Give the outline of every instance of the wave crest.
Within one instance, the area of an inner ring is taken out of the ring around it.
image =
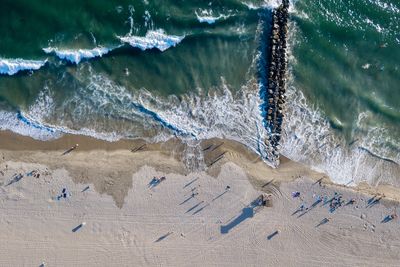
[[[115,48],[98,47],[91,49],[60,49],[52,47],[47,47],[49,48],[43,48],[43,51],[48,54],[53,53],[59,58],[63,60],[70,61],[68,62],[76,64],[80,63],[83,59],[89,59],[97,57],[101,57],[106,54],[113,50]]]
[[[161,30],[151,30],[147,32],[145,36],[137,36],[129,35],[122,37],[118,37],[122,42],[127,43],[131,46],[141,49],[142,51],[156,48],[161,51],[164,51],[171,47],[174,47],[182,41],[186,37],[184,36],[167,35],[164,31],[160,29]]]
[[[222,19],[226,19],[231,16],[229,15],[225,15],[221,14],[217,16],[214,16],[212,10],[200,10],[199,13],[196,11],[195,12],[197,19],[200,23],[204,23],[213,24],[218,20]]]
[[[35,60],[15,59],[0,59],[0,74],[13,75],[19,72],[19,71],[32,70],[37,70],[44,66],[46,64],[47,60]]]

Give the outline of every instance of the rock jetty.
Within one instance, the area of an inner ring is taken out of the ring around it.
[[[287,62],[286,51],[287,47],[288,21],[289,0],[283,0],[281,5],[272,11],[272,29],[270,37],[270,50],[267,54],[269,58],[265,59],[269,64],[268,70],[267,85],[263,88],[266,92],[263,93],[264,101],[265,126],[268,132],[268,136],[265,141],[266,144],[269,149],[270,160],[274,162],[279,162],[279,145],[281,138],[284,113],[286,77]]]

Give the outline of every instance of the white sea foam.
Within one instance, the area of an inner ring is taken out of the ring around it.
[[[224,19],[228,18],[230,15],[225,15],[221,14],[217,16],[213,15],[213,11],[211,10],[200,10],[199,12],[195,11],[196,16],[199,22],[202,23],[214,24],[217,20]]]
[[[301,92],[292,87],[288,91],[288,106],[286,114],[287,119],[284,124],[284,136],[282,146],[282,153],[289,158],[309,165],[316,169],[325,173],[336,183],[353,185],[365,181],[372,184],[383,182],[399,185],[395,178],[400,171],[400,167],[395,163],[379,158],[386,153],[385,149],[380,146],[380,150],[376,150],[373,145],[377,140],[381,145],[382,132],[383,128],[365,136],[364,134],[354,135],[354,143],[350,145],[340,136],[336,134],[330,125],[327,119],[322,116],[320,111],[314,107],[310,107]]]
[[[244,5],[250,10],[257,10],[263,8],[275,8],[282,4],[281,0],[264,0],[264,2],[257,4],[250,2],[246,1],[240,2]],[[294,12],[294,5],[297,0],[290,0],[289,3],[290,3],[289,8],[289,12]]]
[[[149,92],[143,90],[136,94],[132,94],[125,88],[112,81],[105,76],[92,73],[88,76],[91,80],[90,85],[79,88],[70,99],[65,100],[62,107],[55,109],[50,96],[45,91],[27,111],[22,113],[24,120],[10,113],[0,113],[1,129],[9,129],[22,134],[34,136],[40,139],[54,138],[63,133],[81,134],[112,141],[131,136],[127,133],[136,133],[137,137],[142,136],[138,125],[154,133],[150,137],[149,141],[165,141],[175,134],[190,143],[202,139],[216,137],[232,139],[245,144],[264,158],[268,158],[267,148],[264,142],[267,134],[262,124],[262,119],[259,107],[262,103],[258,95],[257,82],[253,80],[248,82],[236,96],[232,94],[224,81],[218,93],[205,95],[200,92],[179,99],[171,96],[167,100],[153,95]],[[294,87],[293,82],[290,78],[287,93],[288,101],[285,119],[283,126],[282,153],[289,158],[304,163],[328,174],[335,183],[353,185],[365,181],[374,184],[381,182],[388,182],[398,186],[399,181],[395,179],[400,171],[398,164],[378,157],[387,153],[386,148],[379,145],[386,129],[375,128],[371,131],[367,122],[372,120],[370,114],[360,113],[357,127],[363,130],[353,135],[356,140],[350,145],[332,129],[328,121],[317,108],[311,106],[298,88]],[[396,162],[400,162],[399,155],[390,158]],[[98,117],[105,119],[97,123],[92,120]],[[47,113],[52,113],[56,118],[48,118]],[[294,59],[291,55],[288,60],[293,64]],[[110,122],[121,121],[121,124],[110,124]],[[289,40],[299,40],[290,35]],[[189,153],[197,156],[195,149]],[[69,111],[68,118],[65,114],[65,109]],[[289,32],[297,32],[291,28]],[[394,146],[400,146],[397,141]],[[290,43],[289,48],[294,44]]]
[[[254,150],[266,157],[264,139],[266,135],[262,122],[261,115],[258,108],[261,102],[257,94],[257,85],[255,81],[249,82],[248,86],[243,87],[240,95],[234,96],[222,80],[223,85],[218,93],[209,95],[193,95],[187,96],[180,100],[176,97],[172,96],[167,99],[156,97],[147,91],[141,90],[139,94],[132,95],[122,86],[117,85],[106,77],[99,75],[91,75],[91,85],[80,90],[70,103],[66,102],[67,107],[74,107],[73,113],[81,117],[90,117],[108,114],[112,113],[120,119],[132,122],[132,125],[143,125],[150,128],[159,127],[168,128],[168,131],[159,130],[152,140],[164,140],[175,134],[184,139],[193,140],[205,139],[214,137],[229,138],[246,144]],[[144,111],[137,108],[138,106],[143,107]],[[82,100],[83,95],[89,98]],[[125,128],[122,132],[127,132]]]
[[[44,53],[53,53],[59,58],[70,62],[76,64],[80,63],[82,59],[89,59],[97,57],[101,57],[116,48],[98,47],[91,49],[60,49],[53,47],[49,47],[47,48],[43,48]]]
[[[58,109],[54,106],[50,93],[45,90],[26,112],[22,112],[22,119],[11,113],[0,113],[1,129],[7,129],[39,139],[47,140],[58,137],[63,133],[80,134],[111,141],[129,137],[128,133],[137,133],[139,138],[142,134],[137,126],[144,127],[153,131],[153,135],[149,137],[148,141],[164,141],[176,135],[190,143],[198,140],[216,137],[239,141],[263,157],[268,159],[268,149],[264,143],[267,134],[262,124],[262,119],[259,108],[261,101],[258,94],[256,81],[250,81],[242,89],[239,95],[233,95],[224,82],[218,93],[205,95],[199,92],[195,95],[186,96],[181,99],[172,96],[167,99],[157,97],[144,90],[137,94],[132,94],[124,87],[116,84],[105,76],[90,74],[91,82],[89,86],[82,87]],[[289,87],[287,91],[288,102],[283,130],[282,154],[292,159],[304,163],[326,173],[336,183],[353,185],[365,181],[376,184],[383,181],[399,185],[395,178],[399,171],[399,166],[389,161],[372,156],[368,151],[378,155],[385,155],[385,149],[379,146],[373,147],[373,143],[379,142],[379,137],[383,134],[382,129],[376,129],[368,135],[354,135],[359,139],[350,146],[342,137],[337,136],[327,120],[317,108],[310,107],[302,93],[289,80]],[[371,128],[364,124],[370,120],[369,115],[361,113],[358,124],[358,128]],[[95,123],[93,117],[114,118]],[[124,121],[121,125],[109,124],[109,121]],[[63,116],[62,110],[69,110],[68,118]],[[195,148],[190,154],[197,155]],[[398,156],[394,161],[400,162]]]
[[[282,154],[293,160],[306,164],[319,171],[326,173],[335,183],[351,185],[355,185],[363,181],[373,184],[384,182],[399,186],[400,182],[396,178],[400,170],[400,154],[392,153],[389,160],[382,156],[390,154],[387,148],[381,142],[389,136],[386,129],[379,127],[371,127],[367,122],[378,121],[368,114],[360,113],[357,125],[352,135],[353,141],[349,144],[342,135],[336,133],[327,119],[318,108],[309,104],[300,89],[296,87],[291,77],[288,81],[286,114],[283,129]],[[294,24],[290,24],[289,49],[289,66],[295,65],[295,59],[291,54],[292,46],[300,39],[295,36],[298,31]],[[399,144],[392,140],[398,148]]]
[[[18,113],[5,111],[0,111],[0,130],[9,130],[18,134],[31,137],[40,140],[49,140],[54,139],[59,137],[63,134],[52,129],[44,127],[43,125],[37,124],[33,122],[27,121],[22,120]]]
[[[122,37],[118,37],[122,42],[127,43],[133,47],[140,48],[142,51],[155,48],[161,51],[164,51],[171,47],[175,47],[178,44],[183,40],[185,36],[168,35],[162,30],[149,30],[145,36],[139,36],[129,35]]]
[[[37,70],[44,66],[46,64],[47,60],[35,60],[15,59],[1,59],[0,57],[0,74],[14,75],[20,71],[29,70]]]
[[[368,63],[367,63],[363,65],[362,66],[363,69],[367,69],[372,65]]]
[[[233,139],[247,145],[256,152],[267,158],[265,140],[266,134],[259,109],[261,101],[258,95],[257,84],[254,80],[249,82],[238,95],[233,95],[223,80],[219,93],[203,95],[200,90],[197,94],[184,96],[182,100],[172,96],[167,99],[157,97],[142,89],[138,94],[131,94],[125,87],[118,85],[103,75],[89,74],[91,80],[90,85],[82,87],[75,91],[73,96],[64,101],[61,107],[54,106],[51,94],[45,88],[36,101],[28,110],[21,112],[22,118],[13,118],[22,129],[26,129],[30,126],[36,125],[36,129],[32,131],[27,130],[19,131],[9,125],[3,127],[19,133],[32,136],[38,139],[50,139],[53,133],[56,138],[62,133],[81,134],[112,141],[122,138],[143,137],[147,132],[150,141],[165,141],[172,137],[177,136],[189,143],[198,140],[216,137]],[[66,115],[64,110],[70,110]],[[133,137],[128,133],[134,133]]]
[[[242,2],[243,5],[247,6],[248,9],[252,10],[256,10],[262,7],[262,6],[255,5],[254,3],[248,2]]]

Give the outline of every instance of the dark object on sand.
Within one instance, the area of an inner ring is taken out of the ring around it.
[[[330,218],[324,218],[324,219],[320,221],[320,223],[315,227],[318,227],[327,223],[330,221]]]
[[[163,240],[172,234],[174,233],[172,232],[168,232],[168,233],[160,237],[156,240],[155,241],[155,242],[159,242]]]
[[[23,178],[23,176],[21,173],[17,175],[15,174],[12,178],[12,180],[5,186],[8,186],[19,181]]]
[[[320,184],[318,185],[321,186],[322,186],[322,183],[323,177],[319,179],[312,185]]]
[[[211,151],[214,151],[220,147],[225,143],[223,142],[220,143],[220,144],[214,147]]]
[[[382,223],[386,223],[391,221],[397,218],[398,217],[396,213],[392,213],[394,214],[388,215],[380,222]]]
[[[88,186],[84,188],[81,192],[85,192],[85,191],[89,190],[90,187]]]
[[[69,149],[65,151],[62,155],[65,155],[71,152],[77,148],[78,148],[79,144],[77,144],[75,145]]]
[[[213,144],[212,144],[208,146],[201,151],[206,151],[213,147]]]
[[[209,167],[210,167],[223,158],[225,154],[227,151],[226,151],[222,153],[215,158],[208,166]]]
[[[259,197],[260,205],[268,207],[272,207],[272,195],[268,194],[261,194]]]
[[[300,192],[298,191],[294,192],[292,192],[292,197],[295,198],[300,196]]]
[[[166,177],[164,176],[160,178],[154,177],[153,178],[149,183],[148,186],[150,188],[152,188],[158,185],[162,182],[166,180]]]
[[[279,230],[276,230],[276,231],[269,235],[268,235],[267,239],[270,240],[275,236],[279,234]]]
[[[352,205],[356,203],[356,201],[353,197],[352,199],[350,199],[346,205]]]
[[[65,199],[72,194],[69,194],[66,188],[63,188],[60,194],[60,195],[57,196],[56,199],[59,200],[63,198]]]
[[[140,146],[135,148],[131,149],[131,152],[134,153],[138,151],[143,150],[146,146],[146,144],[144,144]]]
[[[75,232],[82,228],[82,227],[87,223],[83,222],[77,226],[71,230],[73,231],[71,232]]]
[[[185,188],[189,186],[199,179],[199,177],[198,177],[194,179],[193,180],[186,184],[185,185],[183,188]]]
[[[378,198],[377,199],[375,195],[374,197],[370,198],[367,203],[367,206],[365,207],[370,208],[375,205],[379,203],[382,198],[381,196]]]

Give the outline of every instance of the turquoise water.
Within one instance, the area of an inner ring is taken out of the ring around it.
[[[57,138],[64,133],[85,134],[108,140],[143,137],[155,142],[177,136],[190,142],[212,137],[224,137],[242,142],[268,160],[264,141],[266,134],[262,122],[258,84],[260,47],[267,41],[261,34],[267,27],[271,10],[279,1],[90,1],[15,1],[2,1],[0,12],[0,112],[0,129],[7,129],[39,139]],[[285,137],[281,149],[284,155],[325,171],[337,182],[349,183],[362,181],[400,183],[396,177],[400,160],[400,77],[399,73],[400,51],[400,2],[379,0],[330,0],[324,1],[296,0],[291,5],[287,114],[284,126]]]

